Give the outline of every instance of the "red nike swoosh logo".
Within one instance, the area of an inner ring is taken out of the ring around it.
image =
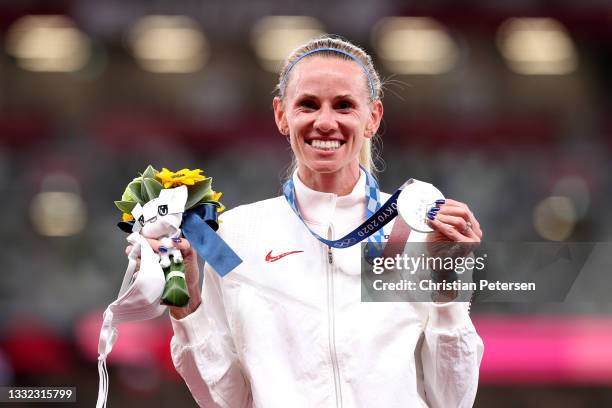
[[[304,252],[305,251],[292,251],[283,253],[276,256],[272,256],[272,250],[266,255],[265,260],[267,262],[273,262],[277,261],[282,258],[288,255]]]

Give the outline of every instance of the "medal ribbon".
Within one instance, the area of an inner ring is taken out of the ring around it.
[[[329,240],[320,236],[310,229],[302,217],[297,204],[295,193],[295,188],[292,177],[283,184],[283,193],[287,201],[295,213],[301,220],[312,235],[321,242],[333,248],[346,248],[354,245],[362,241],[367,238],[377,254],[369,254],[377,257],[382,252],[384,235],[382,228],[394,218],[398,215],[397,204],[397,200],[404,187],[409,184],[411,180],[400,187],[385,203],[381,205],[380,200],[380,193],[378,184],[375,178],[362,166],[359,167],[364,171],[366,178],[365,192],[367,201],[366,210],[366,221],[345,236],[336,240]]]

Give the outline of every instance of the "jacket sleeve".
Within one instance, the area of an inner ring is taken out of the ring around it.
[[[430,303],[429,315],[424,332],[424,339],[421,350],[425,392],[430,408],[457,408],[472,407],[475,399],[478,384],[479,368],[484,348],[483,342],[476,332],[468,313],[468,304],[464,302],[452,302],[444,304]]]
[[[174,335],[171,341],[171,353],[173,362],[178,372],[184,380],[197,403],[202,407],[243,408],[252,406],[250,385],[243,373],[229,329],[225,312],[219,278],[215,272],[207,266],[204,270],[204,278],[202,303],[196,311],[182,319],[178,320],[171,317]]]

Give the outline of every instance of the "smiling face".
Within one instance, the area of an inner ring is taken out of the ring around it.
[[[370,102],[368,84],[363,70],[356,62],[334,57],[320,56],[313,56],[300,61],[290,72],[284,99],[275,98],[274,102],[275,118],[281,134],[289,132],[291,146],[297,160],[299,174],[303,181],[310,176],[329,175],[357,180],[359,172],[359,154],[365,140],[372,137],[378,128],[382,115],[382,103],[378,100]]]

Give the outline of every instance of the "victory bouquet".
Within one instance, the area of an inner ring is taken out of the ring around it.
[[[139,233],[146,238],[153,238],[161,241],[158,252],[160,265],[163,270],[166,281],[161,299],[162,304],[181,307],[187,305],[189,297],[185,279],[185,268],[180,250],[174,247],[174,240],[180,238],[186,214],[205,222],[215,232],[218,228],[217,214],[225,209],[219,200],[222,194],[211,189],[212,178],[202,175],[202,170],[198,169],[193,170],[185,169],[175,172],[163,168],[161,172],[149,165],[145,171],[128,184],[120,200],[114,202],[116,206],[123,213],[122,220],[118,225],[124,232]],[[194,228],[194,240],[201,241],[200,232]]]
[[[180,250],[173,244],[182,234],[189,241],[196,252],[216,273],[223,277],[241,264],[242,260],[216,232],[219,226],[217,216],[225,207],[218,201],[222,194],[211,189],[212,178],[201,175],[202,171],[185,169],[175,172],[163,168],[161,172],[149,165],[145,171],[129,183],[122,196],[115,204],[123,213],[122,220],[118,225],[123,231],[130,234],[126,239],[133,245],[128,257],[128,264],[118,296],[105,310],[98,345],[98,371],[100,380],[96,408],[105,408],[108,394],[108,375],[106,360],[118,337],[118,324],[150,319],[160,316],[165,310],[167,305],[182,307],[187,305],[189,298],[185,277],[185,268]],[[158,253],[154,252],[146,238],[161,240]],[[135,272],[140,258],[140,270]]]

